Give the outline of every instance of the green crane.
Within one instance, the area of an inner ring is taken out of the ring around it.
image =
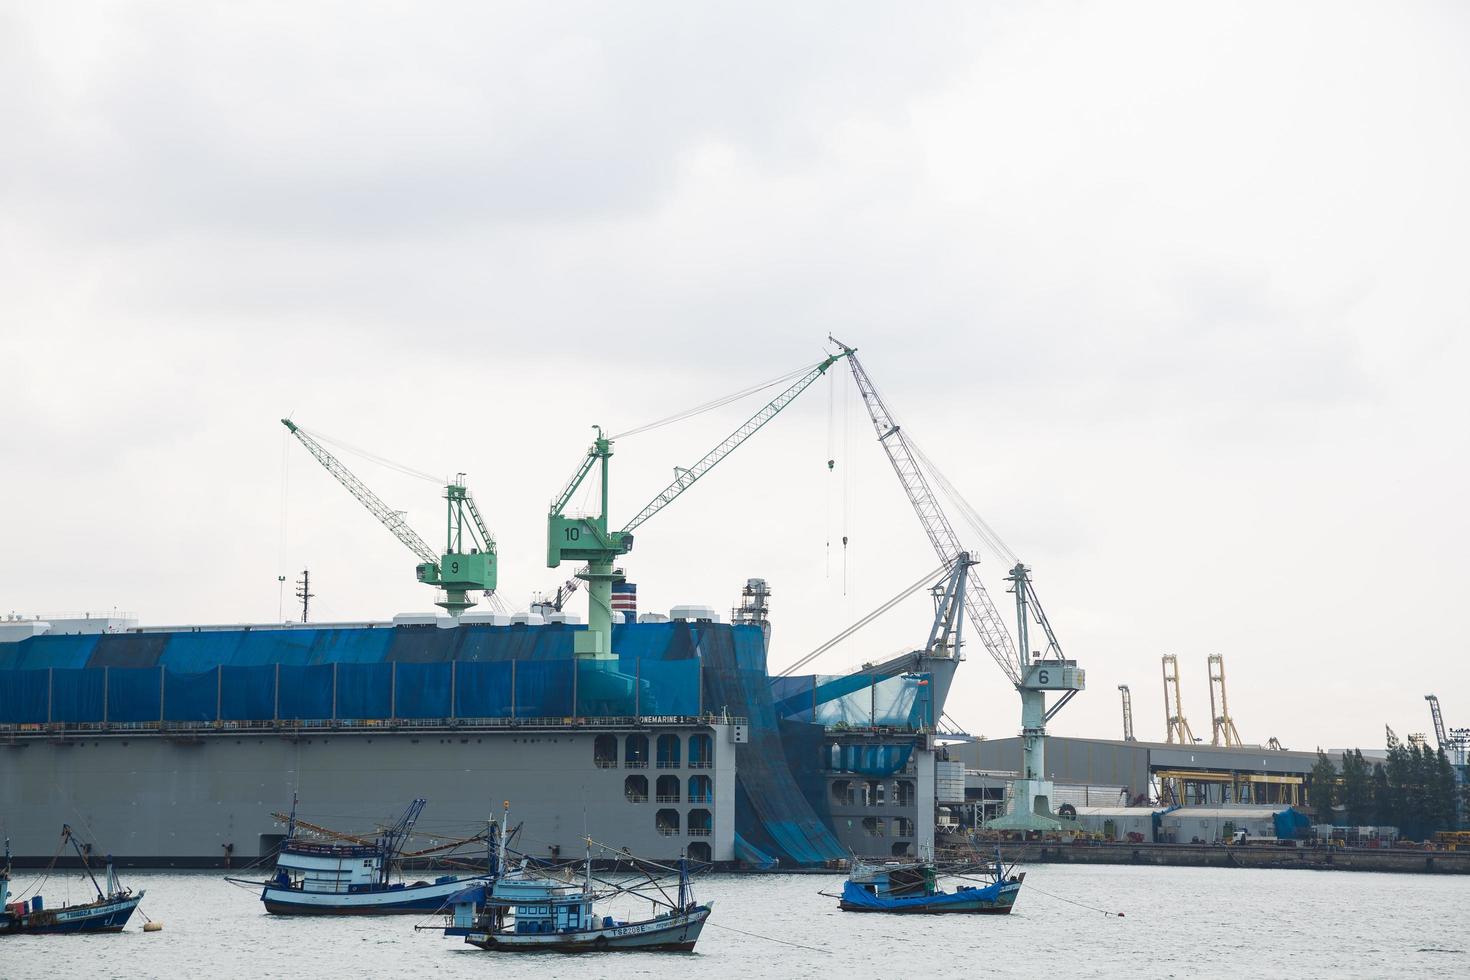
[[[633,549],[633,531],[681,495],[781,411],[829,369],[831,365],[853,352],[845,349],[816,364],[689,468],[676,467],[673,481],[661,491],[620,530],[609,532],[608,511],[609,469],[613,440],[607,437],[600,426],[594,426],[596,436],[575,473],[551,505],[548,517],[548,567],[557,568],[563,560],[587,563],[576,575],[588,582],[589,599],[588,630],[576,633],[573,650],[579,658],[612,659],[611,641],[612,625],[611,593],[613,583],[622,579],[624,574],[614,566],[618,558]],[[568,516],[564,511],[596,465],[600,472],[600,508],[594,516]]]
[[[322,445],[289,419],[281,419],[282,423],[312,455],[371,513],[421,560],[415,569],[417,581],[445,591],[444,598],[435,603],[455,617],[477,602],[466,594],[471,590],[483,590],[489,595],[497,585],[497,557],[495,540],[490,534],[472,497],[465,487],[463,472],[445,486],[446,515],[446,543],[443,553],[438,555],[405,521],[401,512],[392,509]]]

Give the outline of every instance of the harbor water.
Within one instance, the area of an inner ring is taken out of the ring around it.
[[[715,902],[714,914],[694,954],[515,955],[482,951],[434,933],[413,931],[418,918],[284,918],[265,915],[256,894],[228,884],[216,873],[127,872],[123,883],[149,891],[141,909],[165,927],[145,935],[139,915],[120,936],[0,938],[0,977],[265,978],[320,980],[342,977],[520,978],[577,977],[901,978],[978,976],[1068,978],[1249,976],[1315,978],[1470,975],[1470,931],[1455,923],[1456,911],[1470,905],[1468,877],[1272,870],[1034,865],[1011,916],[898,916],[840,913],[834,900],[817,893],[840,891],[840,875],[716,875],[698,880],[698,897]],[[75,872],[54,874],[44,889],[49,900],[86,901],[89,889]],[[646,914],[650,906],[624,899],[607,907],[618,916]],[[22,871],[15,882],[17,892],[31,883]]]

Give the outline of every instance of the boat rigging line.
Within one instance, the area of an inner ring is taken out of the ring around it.
[[[779,672],[776,676],[781,677],[789,676],[850,636],[913,594],[930,585],[948,570],[948,563],[943,563],[935,569],[926,573],[912,584],[868,614],[791,665]]]

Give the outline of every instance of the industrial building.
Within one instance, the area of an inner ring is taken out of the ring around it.
[[[1246,745],[1232,746],[1194,745],[1052,736],[1047,741],[1047,777],[1059,784],[1123,787],[1128,803],[1136,805],[1156,801],[1168,804],[1198,806],[1302,804],[1305,779],[1316,760],[1316,752],[1282,750]],[[1022,738],[984,739],[948,747],[951,757],[963,762],[967,770],[1017,773],[1022,760]]]

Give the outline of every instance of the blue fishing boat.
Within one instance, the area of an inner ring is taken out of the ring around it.
[[[231,883],[262,887],[260,897],[268,913],[279,915],[367,915],[422,914],[442,910],[452,896],[485,879],[484,875],[439,875],[431,881],[392,881],[394,871],[404,857],[418,858],[444,853],[487,838],[483,835],[457,840],[405,856],[402,850],[427,802],[417,798],[395,822],[371,838],[342,834],[296,819],[295,802],[287,819],[287,834],[277,851],[273,875],[264,881],[230,878]],[[297,836],[302,829],[317,836]]]
[[[998,850],[995,863],[978,866],[953,867],[942,870],[932,862],[922,861],[874,863],[856,862],[839,897],[842,911],[926,914],[956,913],[977,914],[1010,914],[1025,877],[1024,873],[1007,875]],[[955,890],[947,891],[940,887],[941,878],[956,880]]]
[[[34,934],[95,933],[121,932],[146,893],[141,890],[135,894],[119,884],[110,855],[107,861],[104,884],[98,882],[89,865],[87,855],[67,825],[63,825],[61,846],[56,855],[69,843],[73,846],[96,891],[96,900],[84,904],[49,907],[38,893],[28,901],[10,902],[11,862],[9,840],[5,841],[4,866],[0,870],[0,935]]]
[[[483,949],[504,952],[538,952],[693,951],[713,904],[695,901],[687,861],[682,858],[677,869],[642,860],[587,838],[587,854],[580,882],[571,873],[571,867],[546,867],[523,856],[517,869],[507,870],[506,836],[502,825],[496,860],[492,862],[493,880],[457,894],[448,905],[449,921],[442,931],[448,936],[462,936],[465,942]],[[633,896],[652,903],[656,911],[649,919],[623,921],[596,911],[596,904],[620,896]],[[615,856],[616,862],[612,877],[593,877],[591,852],[595,846]],[[677,887],[671,896],[658,879],[677,874]],[[625,872],[629,877],[613,880]]]

